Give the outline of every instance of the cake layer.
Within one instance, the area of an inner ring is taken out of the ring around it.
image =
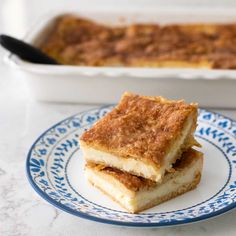
[[[177,161],[172,170],[164,176],[162,183],[159,183],[139,177],[130,174],[119,170],[101,165],[97,165],[92,163],[87,163],[86,168],[86,174],[89,181],[96,187],[109,196],[123,207],[130,213],[136,213],[154,206],[177,196],[193,189],[196,187],[200,180],[202,171],[203,157],[202,153],[196,151],[191,149],[184,153],[180,160]]]
[[[173,101],[165,99],[161,97],[150,97],[140,96],[125,92],[119,105],[115,108],[81,136],[80,141],[80,145],[86,161],[101,164],[119,169],[157,182],[161,180],[166,171],[170,169],[175,161],[181,156],[182,152],[192,146],[197,144],[194,139],[193,134],[196,126],[197,112],[197,104],[187,104],[182,101]]]

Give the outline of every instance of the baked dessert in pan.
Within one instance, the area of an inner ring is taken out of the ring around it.
[[[181,156],[182,152],[195,145],[199,145],[195,140],[193,134],[196,127],[197,113],[197,104],[188,104],[181,100],[177,101],[168,100],[162,97],[155,97],[141,96],[126,92],[122,97],[121,101],[114,109],[95,124],[80,137],[80,146],[86,161],[116,168],[153,181],[160,182],[166,171],[168,171],[172,168],[172,164]]]
[[[91,20],[71,15],[65,15],[58,18],[53,29],[40,46],[41,50],[62,64],[70,65],[91,66],[117,66],[140,67],[197,68],[236,69],[236,24],[182,24],[160,25],[152,23],[146,24],[133,24],[125,26],[112,26],[100,24]]]
[[[162,182],[158,183],[113,168],[91,163],[87,163],[85,170],[89,182],[110,197],[124,208],[131,213],[136,213],[152,207],[168,200],[169,200],[195,188],[200,183],[203,161],[202,153],[192,149],[188,149],[174,165],[172,171],[166,174],[163,178]]]

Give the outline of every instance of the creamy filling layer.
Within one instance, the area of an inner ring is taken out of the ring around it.
[[[171,193],[177,192],[181,187],[186,185],[192,183],[196,177],[196,173],[197,174],[201,172],[201,160],[199,159],[194,165],[188,168],[186,168],[182,171],[174,178],[172,178],[165,182],[165,181],[157,186],[157,187],[147,191],[139,191],[136,195],[133,204],[133,208],[136,212],[137,209],[141,209],[143,208],[151,202],[155,201],[156,199],[160,199]]]
[[[126,209],[130,212],[132,212],[133,208],[134,194],[123,185],[117,180],[114,177],[99,173],[100,172],[86,167],[85,172],[87,178],[93,185],[101,190],[107,194],[120,204]]]

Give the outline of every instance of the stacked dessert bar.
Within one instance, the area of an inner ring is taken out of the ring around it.
[[[168,100],[162,97],[153,97],[141,96],[126,92],[117,106],[82,135],[80,139],[80,144],[86,163],[85,171],[89,182],[109,196],[123,207],[130,213],[136,213],[168,200],[186,192],[196,187],[200,180],[202,170],[203,158],[203,154],[191,148],[194,146],[199,146],[198,142],[194,139],[194,133],[197,122],[197,104],[186,104],[183,100],[177,101]]]

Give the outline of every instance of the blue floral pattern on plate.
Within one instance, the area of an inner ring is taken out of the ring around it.
[[[80,195],[75,193],[68,182],[66,170],[71,155],[79,150],[79,145],[78,140],[80,135],[94,123],[112,109],[113,106],[105,106],[105,107],[94,109],[75,115],[64,120],[55,125],[40,136],[33,145],[29,152],[26,164],[28,179],[35,190],[46,200],[57,207],[69,213],[85,218],[105,223],[130,226],[147,227],[156,227],[183,224],[202,220],[219,215],[236,207],[236,144],[235,140],[236,134],[236,122],[221,115],[206,110],[200,109],[198,119],[198,126],[195,134],[206,141],[219,148],[226,158],[229,165],[229,175],[225,184],[219,192],[207,200],[193,206],[184,209],[173,211],[158,213],[151,213],[131,214],[121,211],[113,210],[94,203]]]

